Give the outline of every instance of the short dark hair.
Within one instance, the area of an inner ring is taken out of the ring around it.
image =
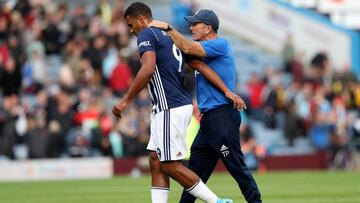
[[[136,17],[140,15],[141,15],[152,18],[152,13],[150,7],[145,4],[141,2],[133,2],[126,10],[124,16],[125,19],[127,16]]]

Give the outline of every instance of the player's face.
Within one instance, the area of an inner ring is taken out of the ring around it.
[[[211,33],[211,26],[203,23],[192,23],[190,27],[190,31],[192,35],[192,37],[194,41],[201,41],[206,39],[207,35]]]
[[[144,22],[141,16],[136,17],[128,16],[127,15],[126,19],[129,29],[131,33],[137,36],[139,32],[143,29],[144,29]]]

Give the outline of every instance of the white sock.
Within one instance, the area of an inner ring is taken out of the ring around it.
[[[152,203],[167,203],[169,194],[169,188],[161,187],[151,187],[151,195]]]
[[[194,185],[186,190],[188,192],[194,196],[208,203],[216,203],[218,198],[202,181],[203,180],[199,180],[199,182]]]

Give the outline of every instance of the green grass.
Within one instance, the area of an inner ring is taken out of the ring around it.
[[[106,180],[57,181],[43,182],[0,183],[0,202],[3,203],[143,203],[150,202],[150,177],[146,176],[136,179],[124,176]],[[262,175],[255,174],[255,178],[261,191],[264,203],[360,203],[360,173],[351,172],[325,171],[318,171],[314,172],[304,171],[296,172],[273,172]],[[245,202],[235,182],[226,172],[222,174],[214,174],[209,181],[209,186],[220,196],[233,198],[235,203]],[[169,203],[177,203],[181,192],[181,187],[176,183],[172,181]]]

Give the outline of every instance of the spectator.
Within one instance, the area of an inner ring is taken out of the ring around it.
[[[261,108],[263,104],[262,95],[266,84],[264,82],[260,77],[260,75],[254,72],[255,73],[252,73],[250,78],[246,85],[248,97],[249,99],[249,110],[250,114],[254,119],[258,120],[262,119],[263,114]]]
[[[285,64],[285,69],[288,73],[289,72],[291,64],[291,63],[295,58],[295,48],[293,42],[293,38],[292,34],[288,34],[286,37],[282,51],[282,57],[284,60]]]
[[[42,84],[46,84],[47,74],[44,56],[41,54],[40,50],[36,49],[31,52],[31,56],[29,58],[25,63],[23,67],[23,77],[25,92],[30,93],[34,93]]]
[[[15,130],[15,126],[16,118],[18,114],[17,110],[18,110],[16,102],[16,95],[6,95],[3,99],[1,108],[0,109],[0,156],[4,156],[7,158],[11,159],[15,159],[13,148],[16,142],[16,137],[17,135]]]
[[[125,57],[121,55],[121,52],[118,57],[118,62],[111,74],[109,80],[109,85],[113,91],[117,96],[122,96],[129,87],[133,79],[133,77],[129,66]]]
[[[45,128],[46,122],[44,118],[40,117],[38,117],[38,118],[33,115],[28,115],[27,120],[27,124],[28,126],[26,135],[27,139],[26,138],[27,142],[29,158],[45,158],[47,157],[48,133],[47,129]]]
[[[98,87],[101,83],[102,79],[102,63],[105,58],[107,39],[103,36],[96,36],[93,40],[90,47],[84,51],[83,55],[86,59],[90,61],[91,67],[92,67],[94,71],[93,84]]]
[[[319,52],[312,58],[311,63],[311,75],[310,73],[311,78],[313,81],[315,86],[317,87],[323,84],[324,84],[325,77],[328,72],[330,67],[328,66],[330,65],[329,60],[327,54],[323,52]]]
[[[46,119],[50,133],[49,144],[49,150],[51,150],[51,157],[58,157],[62,155],[65,150],[65,138],[70,130],[72,125],[73,112],[71,110],[71,98],[68,91],[67,93],[64,89],[57,89],[52,97],[50,97],[48,102],[47,109],[48,114]]]
[[[16,63],[16,62],[13,57],[9,57],[4,64],[2,73],[0,73],[0,87],[3,91],[3,95],[7,96],[15,94],[17,95],[20,93],[21,83],[22,80],[21,77],[20,69]],[[1,71],[2,67],[0,67]]]

